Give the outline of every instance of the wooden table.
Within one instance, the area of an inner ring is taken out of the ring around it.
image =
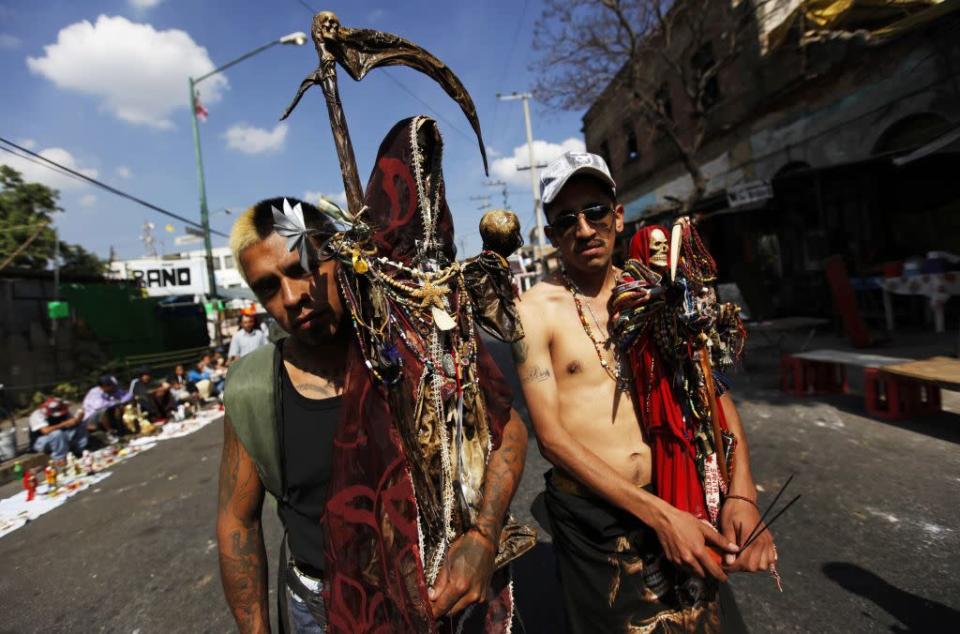
[[[947,357],[934,357],[929,359],[888,365],[878,369],[869,369],[865,371],[865,403],[869,414],[881,418],[896,420],[914,418],[941,412],[941,388],[955,390],[960,389],[960,360]]]
[[[933,384],[941,388],[951,390],[960,390],[960,359],[939,356],[923,360],[884,366],[884,372],[927,383]]]
[[[812,350],[783,356],[781,360],[781,390],[796,395],[847,393],[849,389],[847,377],[847,366],[858,367],[868,370],[903,364],[912,360],[901,358],[866,353],[829,349]]]

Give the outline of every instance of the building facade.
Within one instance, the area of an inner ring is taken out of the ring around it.
[[[202,248],[168,255],[158,258],[140,258],[110,262],[111,277],[122,279],[134,279],[139,280],[150,295],[206,295],[209,291],[209,285],[205,262],[206,252]],[[252,296],[237,267],[232,253],[229,247],[217,247],[212,250],[214,275],[220,297],[231,297]]]
[[[743,27],[749,34],[735,59],[716,74],[704,138],[695,158],[707,180],[705,194],[693,207],[701,231],[720,265],[721,281],[736,282],[753,312],[759,316],[830,313],[830,302],[823,271],[824,258],[839,253],[854,278],[879,274],[884,265],[937,251],[960,252],[960,187],[955,176],[960,158],[960,1],[827,2],[786,1],[749,4]],[[642,224],[669,223],[692,188],[692,181],[667,138],[629,108],[630,99],[613,83],[583,116],[587,149],[607,157],[626,210],[628,233]],[[680,129],[689,115],[681,85],[671,73],[664,71],[646,83],[659,83]],[[704,46],[717,45],[730,34],[707,31]],[[651,63],[649,73],[661,72]]]

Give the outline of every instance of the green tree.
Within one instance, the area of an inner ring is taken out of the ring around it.
[[[56,234],[52,226],[52,214],[63,209],[59,205],[59,192],[43,184],[25,182],[20,173],[6,165],[0,165],[0,264],[6,263],[7,267],[43,270],[54,264]],[[61,270],[66,273],[101,276],[105,271],[105,265],[98,257],[81,246],[60,242]]]

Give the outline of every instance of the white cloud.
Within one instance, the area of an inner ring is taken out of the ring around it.
[[[337,193],[328,193],[317,191],[309,190],[305,192],[304,191],[303,200],[315,205],[320,198],[324,198],[333,202],[342,207],[344,207],[347,203],[346,192],[342,190]]]
[[[486,151],[488,158],[497,158],[502,156],[502,153],[491,146],[487,145],[486,147]]]
[[[283,148],[288,128],[287,124],[280,122],[272,130],[268,130],[242,124],[234,125],[223,134],[229,148],[251,155],[266,153],[275,153]]]
[[[145,10],[153,8],[157,6],[163,2],[163,0],[128,0],[128,4],[133,8],[139,10]]]
[[[123,166],[118,166],[115,170],[116,175],[120,178],[124,179],[128,179],[132,177],[132,172],[129,167]]]
[[[88,208],[93,207],[97,202],[97,197],[93,194],[86,194],[79,199],[79,203],[81,207]]]
[[[23,147],[27,149],[33,149],[37,146],[35,140],[28,138],[20,139],[17,143]]]
[[[38,182],[59,190],[76,190],[89,186],[76,178],[43,166],[47,164],[35,159],[38,162],[32,162],[18,156],[6,155],[0,158],[0,163],[5,163],[22,174],[25,182]],[[96,178],[98,174],[97,169],[82,167],[70,152],[63,148],[56,147],[40,150],[38,154],[49,159],[92,178]]]
[[[43,57],[27,57],[27,65],[31,71],[46,78],[62,89],[92,95],[101,98],[101,107],[120,119],[130,123],[164,129],[174,126],[169,116],[176,109],[190,107],[186,92],[187,79],[205,74],[215,68],[205,48],[197,45],[187,32],[174,29],[159,31],[150,25],[132,22],[123,17],[112,17],[100,15],[94,24],[83,20],[60,29],[56,43],[45,46]],[[203,102],[208,105],[219,101],[228,83],[224,75],[215,75],[201,85]]]
[[[529,171],[517,171],[517,166],[528,167],[530,163],[528,146],[524,144],[513,149],[512,155],[498,158],[493,161],[491,171],[494,176],[510,184],[519,185],[529,185],[530,180]],[[577,152],[585,152],[585,143],[579,138],[571,137],[558,144],[542,140],[533,140],[534,158],[537,164],[548,163],[568,151]]]
[[[4,33],[0,33],[0,49],[12,50],[20,48],[21,43],[20,38],[10,34]]]

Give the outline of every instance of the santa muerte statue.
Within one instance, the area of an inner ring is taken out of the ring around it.
[[[645,226],[633,237],[622,283],[615,288],[611,300],[612,332],[622,355],[629,359],[637,394],[642,424],[653,453],[653,483],[659,496],[678,508],[718,526],[720,503],[730,479],[737,439],[729,431],[723,409],[718,402],[718,390],[725,390],[720,372],[738,362],[746,337],[737,305],[718,302],[715,294],[716,266],[691,223],[683,218],[673,227],[669,243],[665,227]]]
[[[312,36],[320,58],[319,68],[305,79],[283,118],[289,115],[309,87],[317,83],[324,92],[345,185],[347,210],[326,203],[323,209],[342,230],[320,239],[295,214],[275,213],[276,229],[299,251],[306,267],[318,257],[338,260],[337,281],[356,334],[348,355],[342,419],[338,424],[324,523],[327,561],[325,598],[331,632],[509,631],[513,615],[512,593],[507,563],[535,545],[535,532],[509,519],[501,532],[489,600],[439,624],[432,619],[427,589],[436,579],[448,547],[473,524],[479,507],[486,464],[509,417],[512,394],[480,339],[478,327],[507,342],[522,338],[506,257],[520,245],[518,222],[510,212],[489,214],[481,225],[485,251],[461,263],[456,260],[452,216],[446,202],[441,164],[442,141],[436,122],[422,115],[396,123],[382,142],[364,195],[336,83],[338,63],[357,81],[379,65],[407,65],[432,77],[458,102],[476,132],[485,166],[486,158],[474,103],[458,79],[441,61],[414,44],[389,33],[343,27],[333,13],[320,12],[313,19]]]

